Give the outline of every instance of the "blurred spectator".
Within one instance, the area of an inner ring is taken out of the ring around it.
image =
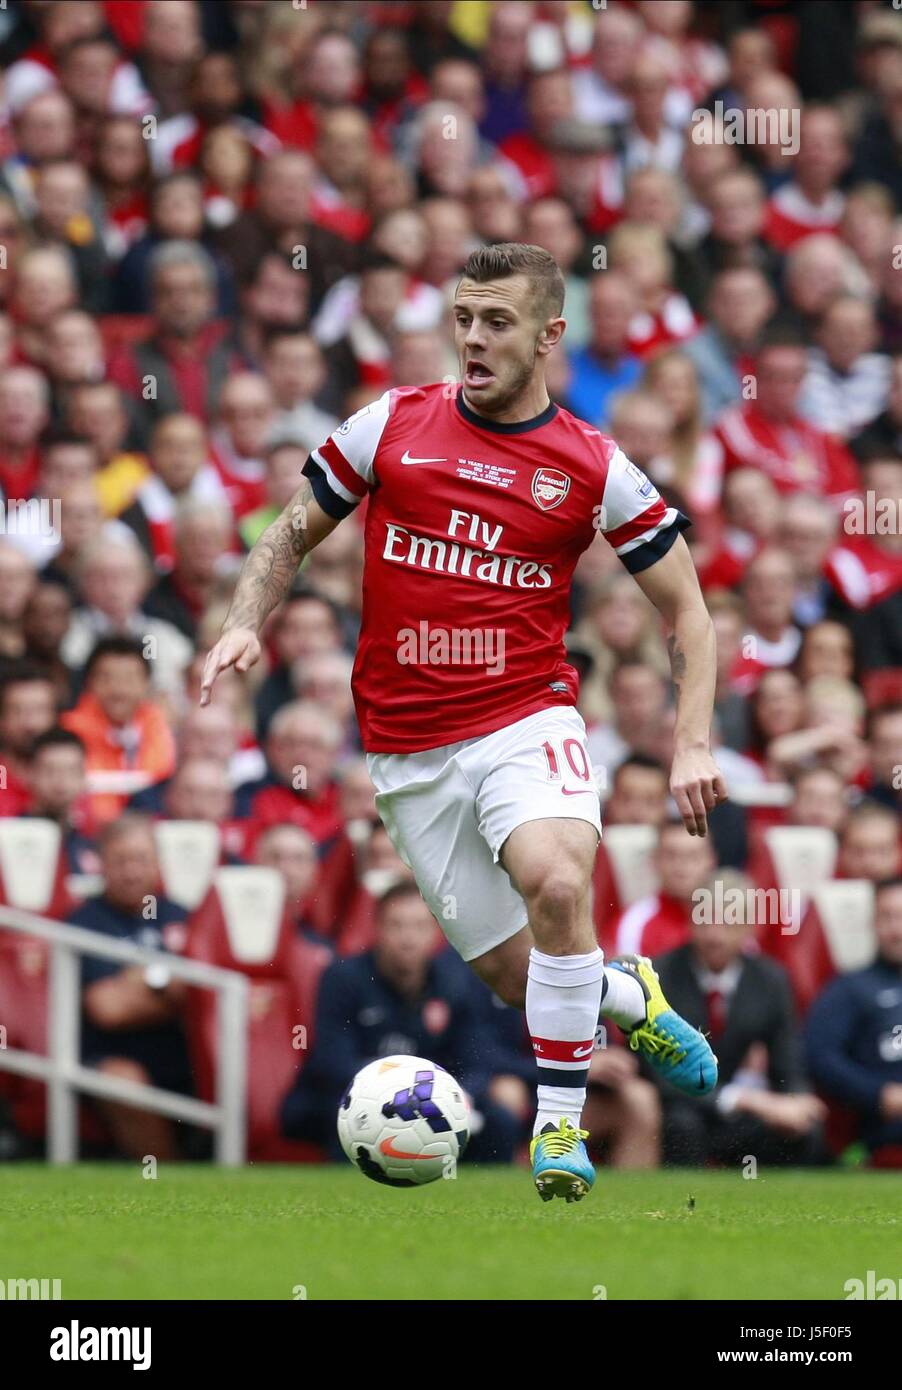
[[[879,707],[871,711],[868,729],[868,741],[870,753],[871,783],[869,794],[872,798],[897,811],[902,811],[902,703]]]
[[[830,612],[836,612],[841,606],[826,573],[828,559],[838,533],[838,519],[835,512],[824,499],[808,493],[797,493],[786,498],[782,506],[777,538],[785,549],[793,565],[795,589],[791,614],[801,628],[822,620]]]
[[[309,288],[307,278],[290,256],[277,251],[270,251],[261,258],[242,284],[240,294],[241,310],[235,335],[242,351],[255,368],[262,365],[267,341],[272,334],[285,330],[297,332],[307,327],[309,316]]]
[[[887,403],[890,371],[889,359],[875,351],[879,339],[873,307],[865,301],[847,295],[836,298],[824,314],[817,335],[818,347],[809,351],[809,366],[799,404],[800,413],[825,431],[847,439],[858,434],[882,413]]]
[[[152,617],[178,631],[192,644],[198,639],[200,622],[222,590],[224,569],[233,534],[233,518],[230,508],[221,500],[190,496],[179,499],[173,522],[173,561],[171,569],[164,573],[146,597],[145,609]]]
[[[38,238],[60,242],[67,248],[72,258],[78,279],[79,301],[86,309],[96,312],[104,307],[104,282],[107,269],[107,258],[98,226],[92,214],[91,188],[87,172],[83,167],[68,160],[46,161],[35,176],[34,191],[36,210],[33,225]]]
[[[902,454],[902,353],[897,352],[891,359],[888,391],[884,410],[861,431],[854,434],[851,445],[852,450],[860,460],[881,453],[888,455]]]
[[[32,590],[23,618],[23,632],[26,642],[26,656],[50,674],[56,687],[60,706],[67,706],[72,700],[72,673],[63,660],[60,653],[62,642],[71,622],[72,602],[67,589],[61,584],[49,578],[38,582]]]
[[[638,297],[638,306],[629,326],[628,345],[635,354],[643,358],[659,348],[691,338],[701,326],[686,298],[674,289],[675,260],[660,228],[649,225],[620,222],[608,239],[608,263],[611,269],[623,271],[632,282]]]
[[[190,1094],[193,1088],[187,1050],[179,1016],[185,988],[161,965],[125,965],[99,957],[83,956],[82,961],[82,1062],[111,1078]],[[75,910],[69,918],[72,925],[155,950],[180,950],[184,910],[159,894],[159,871],[152,825],[143,818],[130,813],[109,824],[99,839],[104,891]],[[119,1155],[136,1160],[151,1152],[159,1159],[177,1157],[178,1149],[170,1120],[119,1101],[95,1100],[110,1130]]]
[[[239,787],[236,794],[236,814],[253,822],[251,828],[256,836],[273,823],[298,824],[321,845],[337,833],[341,825],[335,776],[336,762],[342,739],[341,727],[332,714],[312,703],[297,701],[282,706],[272,719],[265,741],[267,771],[264,777]]]
[[[693,917],[689,941],[655,961],[665,990],[675,1009],[708,1035],[718,1055],[719,1085],[710,1096],[689,1103],[668,1086],[664,1098],[664,1163],[678,1165],[712,1162],[733,1166],[753,1153],[760,1164],[811,1164],[825,1161],[821,1124],[827,1109],[810,1091],[802,1067],[789,982],[777,963],[748,952],[752,931],[751,884],[743,875],[728,871],[718,873],[705,882],[712,908]],[[718,892],[730,908],[718,912]]]
[[[265,737],[272,717],[281,706],[293,698],[292,666],[318,651],[335,651],[341,648],[341,630],[336,612],[328,600],[316,593],[302,590],[289,595],[273,617],[268,634],[275,660],[268,675],[260,687],[255,700],[258,735],[261,740]]]
[[[875,883],[899,875],[902,870],[902,844],[900,836],[898,815],[880,803],[864,801],[851,811],[842,829],[839,849],[838,872],[839,877],[869,879]]]
[[[861,1135],[875,1166],[902,1168],[902,1057],[897,1041],[902,1029],[902,993],[898,988],[902,954],[902,878],[895,875],[878,883],[875,890],[874,927],[877,955],[872,966],[842,976],[829,983],[811,1007],[805,1024],[808,1064],[813,1077],[827,1096],[854,1111],[861,1126]]]
[[[36,486],[39,466],[38,439],[49,418],[49,391],[45,377],[33,367],[17,366],[8,369],[0,375],[0,486],[7,502],[28,498]]]
[[[479,1161],[511,1161],[523,1118],[509,1108],[510,1086],[502,1087],[507,1103],[493,1099],[501,1089],[503,1053],[482,1022],[486,991],[448,947],[436,954],[438,935],[435,921],[413,884],[390,888],[379,902],[374,949],[354,958],[337,960],[325,970],[319,988],[314,1045],[295,1085],[282,1105],[282,1128],[288,1137],[308,1139],[336,1153],[335,1114],[342,1092],[355,1072],[373,1058],[401,1051],[428,1057],[457,1077],[484,1122],[474,1129],[467,1157]],[[525,1083],[516,1089],[518,1101],[528,1101]]]
[[[192,241],[172,239],[152,250],[147,267],[153,323],[151,335],[119,350],[110,361],[109,378],[140,404],[146,427],[160,415],[183,410],[207,420],[215,415],[228,374],[240,370],[241,360],[228,341],[228,326],[215,319],[216,272],[214,263],[204,248]]]
[[[93,179],[103,207],[102,235],[108,256],[119,259],[146,231],[150,217],[149,195],[151,184],[150,142],[144,139],[142,123],[136,118],[125,115],[110,115],[99,125],[93,161]]]
[[[357,254],[353,244],[333,231],[316,224],[312,214],[312,187],[316,170],[312,160],[298,149],[286,149],[272,155],[260,164],[256,186],[255,205],[214,235],[215,244],[231,265],[236,279],[242,283],[265,254],[274,249],[291,256],[304,249],[309,277],[311,310],[315,312],[327,289],[344,274],[355,268]]]
[[[40,666],[24,661],[4,662],[0,670],[0,765],[4,776],[0,784],[0,814],[7,816],[21,815],[29,808],[31,796],[28,778],[29,764],[35,741],[42,734],[53,727],[56,721],[57,695],[51,678]]]
[[[134,502],[120,513],[119,519],[133,531],[157,572],[164,572],[172,568],[175,561],[175,520],[178,508],[187,499],[197,502],[225,504],[226,493],[216,469],[207,460],[207,441],[202,423],[190,414],[177,413],[161,417],[151,432],[148,457],[152,472],[137,490]]]
[[[144,235],[135,239],[120,260],[109,290],[109,307],[114,313],[136,315],[149,313],[154,307],[152,278],[156,262],[155,251],[168,243],[192,243],[203,247],[211,257],[216,279],[216,303],[219,314],[234,313],[234,289],[230,274],[221,259],[204,246],[205,212],[202,186],[193,173],[183,170],[156,180],[150,193],[148,227]]]
[[[74,733],[56,726],[39,735],[33,743],[28,774],[31,796],[27,815],[51,820],[59,826],[62,836],[62,849],[68,873],[93,874],[99,871],[100,863],[90,831],[90,821],[87,813],[85,751],[81,741]]]
[[[35,585],[35,573],[33,563],[8,538],[0,538],[0,659],[15,659],[24,656],[25,640],[23,629],[24,614]]]
[[[11,306],[17,325],[17,341],[20,355],[35,366],[42,366],[47,352],[46,334],[54,318],[60,313],[75,306],[79,293],[75,261],[70,249],[56,242],[27,249],[18,257]]]
[[[571,75],[565,68],[553,68],[530,75],[527,88],[528,122],[499,142],[498,151],[515,172],[515,191],[521,202],[532,204],[534,200],[553,196],[557,190],[556,165],[547,142],[557,122],[571,118],[574,113]]]
[[[603,11],[596,20],[591,68],[582,68],[574,75],[574,97],[576,112],[581,119],[601,124],[624,124],[631,112],[629,83],[638,57],[642,33],[642,22],[633,11],[618,8]]]
[[[60,716],[62,725],[79,736],[85,746],[91,814],[97,825],[107,824],[121,812],[130,793],[172,772],[175,761],[175,742],[162,710],[149,699],[150,664],[139,641],[123,636],[109,636],[97,642],[85,665],[85,689],[74,709]]]
[[[132,429],[126,394],[110,381],[85,382],[72,386],[68,394],[65,424],[78,435],[88,439],[96,449],[99,461],[96,484],[104,515],[110,517],[118,515],[133,499],[138,487],[149,471],[145,456],[129,447],[132,441]]]
[[[142,74],[160,115],[166,117],[182,113],[189,108],[190,86],[195,65],[203,52],[200,9],[192,0],[161,0],[154,5],[146,7],[139,56]]]
[[[277,411],[273,425],[273,434],[276,439],[304,440],[308,452],[326,439],[340,425],[338,418],[319,408],[316,402],[326,383],[326,366],[318,344],[310,334],[298,331],[284,330],[272,334],[267,342],[263,359],[264,371],[272,389]]]
[[[769,202],[765,235],[770,244],[780,251],[785,252],[812,232],[837,231],[843,212],[844,198],[836,185],[849,159],[842,122],[838,112],[826,106],[809,105],[802,110],[799,125],[799,148],[792,161],[792,177],[780,185]]]
[[[112,636],[133,638],[151,662],[147,671],[156,690],[175,692],[192,655],[192,646],[173,623],[146,608],[152,581],[150,564],[133,535],[123,527],[111,535],[101,531],[98,536],[80,549],[77,558],[77,575],[82,604],[76,611],[60,650],[64,660],[74,671],[84,667],[99,639]]]
[[[703,427],[701,392],[698,374],[692,359],[681,349],[673,348],[657,352],[645,368],[643,386],[659,395],[671,410],[673,425],[669,450],[670,469],[666,472],[658,471],[655,479],[658,486],[668,485],[680,498],[684,498],[692,515],[702,518],[717,510],[722,487],[723,450],[718,440]]]
[[[681,821],[670,821],[661,825],[654,854],[654,865],[659,885],[658,892],[640,898],[625,910],[611,926],[610,942],[614,954],[636,954],[656,957],[688,942],[698,891],[714,867],[714,855],[709,839],[689,837]]]
[[[765,196],[760,179],[748,168],[725,173],[709,189],[710,230],[700,244],[699,253],[710,276],[715,276],[727,270],[756,270],[767,276],[773,275],[778,259],[762,238],[765,218]]]
[[[282,443],[275,442],[268,447],[265,454],[266,472],[266,499],[263,505],[243,517],[238,528],[243,543],[250,548],[289,503],[296,492],[303,468],[310,451],[309,447],[286,440]]]
[[[839,505],[858,490],[858,477],[853,458],[839,441],[799,415],[799,397],[806,373],[806,353],[802,340],[788,330],[772,330],[761,346],[756,357],[756,397],[743,406],[730,407],[719,420],[716,432],[725,449],[725,469],[746,466],[759,468],[768,474],[780,492],[817,491]]]
[[[615,766],[631,751],[647,751],[643,747],[660,727],[667,701],[664,677],[652,667],[634,659],[627,659],[616,666],[610,677],[609,690],[612,706],[612,719],[589,727],[587,744],[593,768],[605,768],[609,778]]]
[[[296,923],[297,931],[306,936],[317,936],[310,928],[306,916],[317,875],[317,848],[313,839],[297,825],[277,824],[267,829],[258,839],[254,854],[254,863],[277,869],[284,880],[286,899]]]
[[[265,378],[255,373],[239,371],[222,384],[218,397],[218,412],[209,437],[211,457],[225,489],[227,500],[239,519],[265,502],[265,468],[262,460],[274,418],[274,405],[272,392]]]
[[[632,281],[624,274],[612,270],[593,278],[590,284],[589,303],[590,338],[586,346],[571,355],[567,395],[568,408],[581,417],[599,425],[610,417],[611,400],[617,393],[636,385],[641,374],[640,361],[629,345],[629,330],[637,312],[638,300]]]
[[[753,360],[761,332],[775,309],[775,296],[764,274],[758,269],[737,267],[720,271],[713,279],[708,297],[709,320],[698,333],[681,346],[681,350],[695,365],[698,371],[705,413],[705,423],[709,424],[725,410],[745,398],[742,390],[753,378]]]

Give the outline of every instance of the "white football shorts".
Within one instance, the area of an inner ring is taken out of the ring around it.
[[[498,859],[502,848],[513,829],[529,821],[563,817],[588,821],[601,836],[600,802],[587,751],[585,724],[574,706],[555,706],[538,712],[490,734],[412,754],[379,753],[366,755],[370,776],[376,788],[376,808],[399,855],[412,870],[421,893],[451,943],[465,961],[474,959],[511,937],[528,923],[526,906]]]

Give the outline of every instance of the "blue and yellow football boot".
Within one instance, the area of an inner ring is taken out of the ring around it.
[[[567,1202],[578,1201],[588,1193],[594,1183],[595,1173],[583,1141],[588,1137],[588,1131],[576,1130],[566,1118],[562,1118],[557,1129],[549,1122],[531,1141],[530,1150],[535,1186],[544,1202],[556,1197],[564,1197]]]
[[[688,1096],[701,1096],[711,1091],[717,1083],[717,1059],[704,1035],[686,1021],[670,1006],[663,993],[658,975],[648,957],[623,955],[608,962],[609,967],[629,974],[641,984],[646,1000],[646,1018],[628,1033],[629,1046],[649,1063],[658,1074]]]

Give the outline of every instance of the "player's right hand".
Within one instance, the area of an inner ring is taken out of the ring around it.
[[[200,703],[202,707],[209,704],[213,686],[219,674],[230,666],[234,666],[237,671],[244,673],[259,660],[261,653],[260,641],[254,631],[244,628],[235,628],[223,635],[210,651],[205,662],[200,692]]]

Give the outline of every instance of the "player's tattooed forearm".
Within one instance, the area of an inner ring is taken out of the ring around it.
[[[670,660],[672,679],[679,693],[682,680],[685,678],[687,666],[685,654],[675,636],[671,636],[668,640],[667,644]]]
[[[312,496],[309,483],[306,479],[289,505],[263,533],[252,548],[241,571],[223,632],[242,626],[257,631],[271,611],[281,602],[290,588],[308,548],[306,518],[306,508]]]

